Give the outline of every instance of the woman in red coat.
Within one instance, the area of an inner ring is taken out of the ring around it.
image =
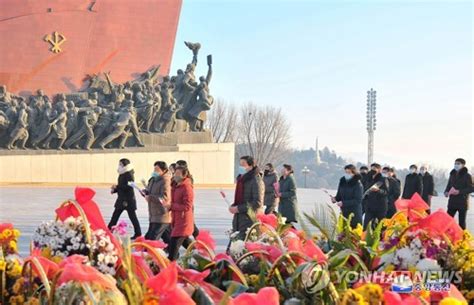
[[[194,217],[193,213],[194,193],[192,183],[187,168],[183,167],[177,167],[173,178],[174,182],[172,186],[171,213],[172,211],[172,229],[170,242],[168,248],[169,259],[173,261],[179,257],[179,249],[185,240],[192,235],[194,228]]]

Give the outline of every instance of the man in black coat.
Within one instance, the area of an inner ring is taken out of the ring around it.
[[[434,181],[433,177],[428,171],[428,167],[424,165],[420,167],[420,175],[422,179],[423,189],[422,195],[422,199],[430,206],[431,206],[431,199],[434,194]],[[427,211],[428,215],[430,213],[430,209],[428,209]]]
[[[367,166],[364,165],[360,167],[359,171],[361,178],[361,182],[363,187],[363,191],[366,192],[369,186],[368,184],[370,180],[369,178],[368,171],[369,171],[367,167]],[[365,214],[367,203],[366,197],[364,197],[362,201],[362,214]]]
[[[468,208],[469,200],[469,194],[474,191],[474,187],[471,175],[468,173],[468,169],[465,166],[466,162],[463,158],[459,158],[455,160],[454,169],[450,172],[450,176],[444,193],[446,197],[449,197],[448,204],[448,209],[447,213],[453,217],[454,217],[457,211],[458,214],[459,224],[462,229],[466,229],[466,216]]]
[[[370,221],[374,227],[377,221],[379,222],[386,217],[388,206],[388,188],[389,188],[387,179],[383,177],[381,173],[382,169],[380,165],[374,162],[371,166],[371,170],[368,174],[370,179],[368,188],[364,195],[367,200],[367,205],[364,220],[364,228],[365,230]]]
[[[387,213],[386,217],[391,219],[396,212],[395,202],[399,199],[401,192],[401,185],[400,180],[396,178],[395,172],[393,168],[388,167],[384,167],[382,171],[382,176],[386,178],[388,182],[389,187],[388,190],[389,190],[388,195],[388,206]]]
[[[418,170],[417,166],[413,164],[409,168],[410,172],[411,173],[406,176],[404,186],[402,198],[405,199],[411,199],[412,196],[416,193],[417,193],[421,196],[422,196],[423,190],[423,184],[421,176],[418,175],[417,170]]]

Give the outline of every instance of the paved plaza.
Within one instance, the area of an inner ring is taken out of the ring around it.
[[[0,187],[0,222],[12,222],[22,233],[20,240],[20,252],[25,255],[28,251],[29,243],[36,227],[43,221],[54,219],[54,210],[65,200],[73,197],[73,187],[58,187],[50,188],[26,187]],[[224,250],[227,244],[228,237],[226,233],[231,227],[231,215],[227,210],[227,205],[220,195],[218,189],[196,189],[195,212],[196,222],[199,228],[210,230],[216,240],[219,252]],[[313,210],[315,205],[329,202],[329,197],[322,190],[310,189],[301,189],[297,191],[300,210],[309,212]],[[95,200],[99,206],[107,223],[111,217],[116,196],[110,194],[109,188],[96,188]],[[148,227],[147,205],[143,198],[138,198],[138,215],[144,235]],[[433,199],[433,209],[445,208],[447,199],[443,197],[437,197]],[[468,228],[472,231],[474,227],[474,214],[471,209],[468,213]],[[229,200],[233,199],[233,190],[224,190]],[[120,219],[126,219],[130,223],[125,212]]]

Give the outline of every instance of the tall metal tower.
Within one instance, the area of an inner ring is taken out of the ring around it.
[[[315,148],[315,161],[316,165],[320,165],[321,164],[321,160],[320,156],[319,149],[318,137],[316,137]]]
[[[376,129],[376,91],[371,88],[367,93],[367,120],[368,142],[368,165],[373,164],[374,146],[374,132]]]

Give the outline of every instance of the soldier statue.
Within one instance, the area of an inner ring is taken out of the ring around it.
[[[15,128],[10,135],[10,138],[6,148],[10,150],[15,148],[15,144],[18,140],[19,142],[18,148],[22,149],[26,149],[26,143],[28,139],[29,135],[27,127],[28,127],[28,113],[26,109],[28,107],[24,101],[20,101],[18,116],[16,123]]]
[[[206,77],[202,76],[199,78],[200,82],[193,95],[192,103],[192,107],[188,113],[189,119],[189,123],[191,131],[203,131],[204,123],[206,116],[206,111],[210,110],[212,105],[214,101],[213,97],[209,94],[209,85],[212,75],[212,58],[209,54],[208,59],[208,72]]]
[[[94,142],[94,134],[93,129],[98,120],[98,116],[100,115],[101,111],[100,107],[95,108],[86,110],[84,114],[80,117],[79,128],[64,144],[66,148],[71,148],[74,144],[76,148],[80,148],[78,142],[84,137],[85,139],[83,149],[90,150],[93,142]]]
[[[55,149],[63,150],[63,145],[67,138],[68,133],[67,132],[67,121],[68,117],[67,114],[68,110],[64,103],[61,103],[57,108],[57,115],[50,123],[51,131],[48,137],[45,141],[43,148],[49,149],[51,141],[56,140],[57,142]]]
[[[133,117],[133,102],[130,98],[124,101],[124,108],[122,108],[118,115],[117,120],[113,123],[112,127],[112,131],[99,143],[99,148],[103,149],[112,142],[117,139],[121,139],[119,143],[118,148],[125,148],[125,143],[128,137],[128,131],[126,130],[129,124]],[[130,97],[128,93],[126,97]]]

